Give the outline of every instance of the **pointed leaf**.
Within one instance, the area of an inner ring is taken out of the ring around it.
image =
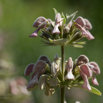
[[[91,90],[90,91],[85,89],[83,90],[85,90],[94,94],[101,96],[103,94],[96,88],[91,86]],[[81,81],[78,86],[75,86],[83,89],[81,86],[79,86],[83,84]]]
[[[66,22],[66,18],[64,14],[63,13],[62,11],[61,17],[63,18],[64,25]]]
[[[103,94],[96,88],[91,86],[91,88],[92,90],[88,92],[90,92],[100,96]]]
[[[86,44],[86,42],[76,42],[76,44]]]
[[[73,44],[73,47],[80,48],[84,48],[82,47],[84,46],[80,45]]]
[[[54,8],[53,8],[55,15],[59,12]]]
[[[67,24],[74,19],[75,16],[78,11],[77,11],[72,14],[68,16],[67,14],[66,16],[67,19],[66,24]]]
[[[61,39],[53,40],[49,38],[49,41],[54,44],[61,45],[66,44],[64,43],[68,40],[66,39]]]

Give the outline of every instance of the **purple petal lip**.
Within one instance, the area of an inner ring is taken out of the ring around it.
[[[30,76],[30,74],[32,71],[35,64],[33,63],[32,63],[28,65],[25,70],[24,75],[26,76]]]
[[[91,88],[87,77],[86,74],[84,74],[82,70],[80,70],[80,74],[84,81],[84,82],[81,87],[88,90],[91,90]]]

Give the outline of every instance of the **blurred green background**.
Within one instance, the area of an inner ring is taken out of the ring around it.
[[[87,39],[84,40],[87,41],[87,42],[83,49],[68,47],[65,48],[66,59],[67,59],[71,56],[73,60],[79,56],[79,55],[84,54],[89,57],[90,61],[96,61],[100,67],[101,69],[101,75],[96,76],[100,85],[101,86],[97,87],[103,94],[103,83],[102,79],[103,77],[102,73],[103,57],[103,1],[101,0],[0,0],[0,59],[6,60],[8,62],[12,62],[14,66],[15,70],[15,75],[13,76],[22,76],[24,77],[24,71],[26,66],[30,63],[35,63],[39,56],[41,55],[45,55],[49,57],[52,62],[54,56],[57,52],[60,57],[60,48],[59,46],[51,47],[43,46],[42,42],[41,41],[42,39],[38,37],[36,38],[29,38],[28,36],[36,29],[31,26],[36,18],[40,16],[44,16],[46,18],[50,18],[53,20],[55,19],[54,14],[53,8],[56,8],[60,13],[64,11],[64,14],[70,14],[76,11],[78,11],[76,17],[81,15],[83,17],[88,19],[91,23],[93,27],[94,28],[90,31],[96,39],[89,41],[88,42]],[[73,88],[73,89],[69,90],[66,90],[66,97],[67,103],[74,103],[78,100],[82,103],[103,103],[103,97],[95,95],[96,94],[89,93],[83,90]],[[59,93],[60,95],[59,89],[55,92],[55,94],[49,97],[46,97],[43,92],[44,91],[36,90],[32,92],[33,99],[33,103],[57,103],[61,100],[60,99]],[[15,103],[25,103],[23,102],[12,102]],[[25,77],[28,81],[30,77]],[[4,98],[4,103],[6,103],[5,100]]]

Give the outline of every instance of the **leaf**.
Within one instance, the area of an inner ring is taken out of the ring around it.
[[[83,88],[82,89],[92,93],[100,96],[103,94],[96,88],[91,86],[91,90],[88,90],[81,87],[82,83],[82,82],[78,84],[79,85],[75,87]]]
[[[59,45],[64,45],[67,40],[68,39],[61,39],[53,40],[49,38],[49,41],[54,44]]]
[[[66,22],[66,18],[64,14],[63,13],[62,11],[61,17],[63,18],[64,25]]]
[[[80,48],[84,48],[82,47],[84,46],[80,45],[73,44],[73,47]]]
[[[96,88],[91,86],[92,91],[91,89],[91,91],[87,90],[88,91],[97,95],[101,96],[103,94]]]
[[[59,12],[54,8],[53,8],[55,15]]]
[[[76,42],[76,44],[86,44],[86,42]]]
[[[66,23],[67,24],[74,19],[75,16],[78,11],[74,12],[74,13],[70,15],[66,15],[67,20]]]

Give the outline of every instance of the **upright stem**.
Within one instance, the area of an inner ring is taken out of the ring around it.
[[[65,68],[65,59],[64,46],[61,46],[61,62],[62,72],[61,70],[62,74],[62,82],[64,82],[64,78]],[[61,103],[64,103],[65,97],[65,86],[61,87]]]
[[[61,46],[61,61],[62,73],[62,81],[64,81],[64,77],[65,67],[65,55],[64,50],[64,46]]]

